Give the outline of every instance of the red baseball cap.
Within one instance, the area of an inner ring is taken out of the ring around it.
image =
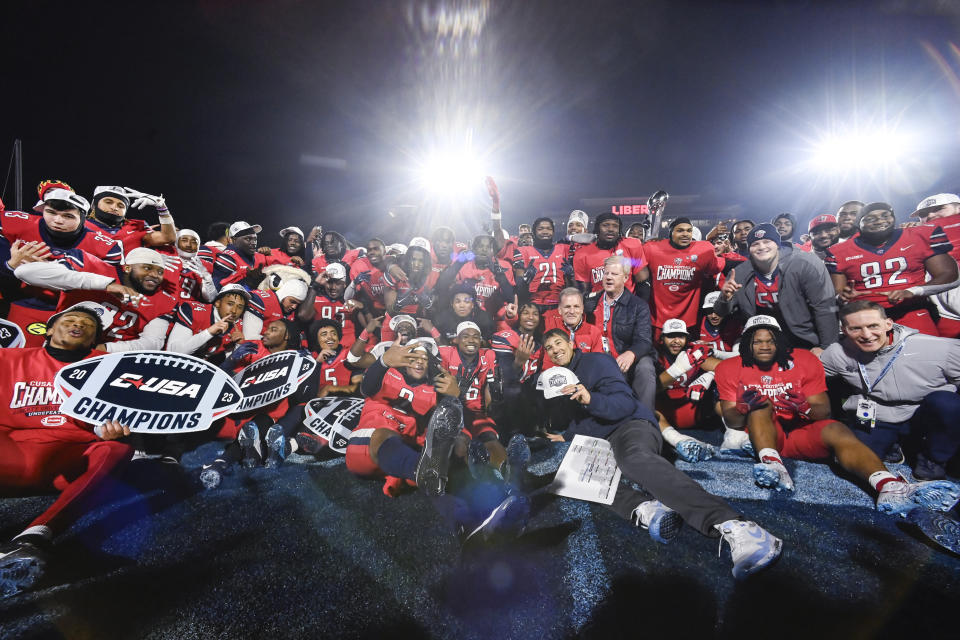
[[[812,232],[814,228],[818,226],[832,224],[836,225],[838,222],[836,216],[829,214],[822,214],[817,216],[811,220],[808,226],[808,232]]]

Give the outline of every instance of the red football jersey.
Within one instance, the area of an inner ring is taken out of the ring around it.
[[[686,388],[703,373],[699,365],[675,379],[666,387],[665,391],[667,396],[673,399],[680,399],[686,396]],[[658,375],[673,364],[673,360],[668,358],[658,351],[658,358],[656,370]]]
[[[565,280],[562,271],[562,266],[569,258],[570,245],[564,244],[556,244],[549,253],[545,255],[539,250],[532,246],[518,247],[513,252],[513,267],[523,271],[532,265],[537,269],[536,273],[529,284],[530,298],[533,303],[540,305],[559,305],[559,292],[565,287]]]
[[[515,354],[516,350],[519,345],[521,337],[519,333],[511,329],[502,329],[493,335],[490,340],[491,349],[496,353],[508,353]],[[538,345],[534,351],[526,362],[520,375],[519,380],[522,382],[539,371],[539,362],[543,359],[542,347]]]
[[[795,422],[799,417],[792,411],[777,401],[789,391],[809,397],[826,391],[825,372],[820,360],[807,350],[794,348],[792,354],[792,361],[790,367],[783,369],[775,364],[767,370],[754,367],[744,367],[740,356],[722,361],[715,370],[715,379],[720,399],[736,403],[745,389],[757,389],[774,402],[777,416],[781,422]]]
[[[351,267],[356,260],[364,254],[363,250],[359,249],[348,250],[341,259],[333,262],[339,262],[345,264],[349,273]],[[320,273],[330,264],[323,253],[318,253],[313,259],[311,264],[315,273]]]
[[[215,283],[219,282],[218,287],[233,283],[241,283],[247,276],[249,272],[274,264],[273,259],[258,252],[254,254],[252,261],[233,249],[228,248],[218,254],[215,261],[213,275]]]
[[[875,302],[887,308],[894,307],[883,293],[924,285],[926,272],[923,261],[934,255],[953,252],[953,248],[940,226],[928,225],[896,229],[889,240],[881,247],[874,247],[865,243],[861,236],[833,245],[826,250],[824,262],[830,274],[843,274],[856,292],[863,294],[858,298]]]
[[[57,255],[66,250],[55,247],[50,236],[40,226],[42,216],[16,211],[5,211],[0,218],[2,226],[2,233],[12,245],[18,239],[30,242],[44,242],[50,249],[52,254]],[[76,249],[94,256],[111,265],[119,266],[122,262],[125,254],[123,247],[108,235],[99,231],[84,227],[78,238],[69,249]]]
[[[496,363],[495,353],[489,349],[478,349],[477,362],[473,371],[467,370],[464,366],[458,349],[454,346],[440,346],[439,353],[443,365],[453,376],[458,379],[465,408],[476,414],[485,414],[484,397],[484,391],[488,382],[493,379]]]
[[[216,258],[223,249],[209,245],[200,245],[197,256],[206,268],[208,272],[212,274]]]
[[[358,424],[357,429],[366,428],[390,428],[407,437],[416,438],[422,444],[426,423],[425,416],[437,403],[437,395],[430,380],[426,378],[418,384],[408,383],[401,372],[391,368],[386,371],[379,391],[374,395],[366,399]]]
[[[627,278],[625,286],[630,292],[634,292],[634,281],[633,276],[647,264],[644,246],[639,240],[632,238],[622,238],[612,249],[600,249],[595,243],[577,247],[575,253],[573,263],[575,278],[578,281],[589,283],[591,292],[602,290],[603,261],[613,255],[619,255],[630,259],[631,264],[630,277]]]
[[[357,285],[357,289],[365,292],[368,297],[372,300],[374,307],[373,311],[375,315],[381,315],[385,310],[383,298],[383,294],[388,285],[385,281],[383,271],[373,266],[367,257],[361,257],[354,261],[350,269],[350,279],[354,281],[362,274],[365,276],[364,281]]]
[[[644,244],[645,257],[649,264],[651,288],[649,303],[652,326],[661,327],[665,321],[672,318],[679,318],[692,327],[696,322],[703,289],[713,289],[713,278],[722,270],[711,243],[704,241],[695,241],[683,249],[677,249],[666,239]]]
[[[159,317],[164,317],[171,323],[174,319],[174,312],[179,302],[175,297],[161,290],[149,296],[143,296],[137,306],[125,303],[106,291],[82,290],[64,292],[57,307],[58,312],[82,301],[92,301],[102,305],[115,313],[112,325],[104,333],[102,342],[120,342],[139,338],[145,326],[152,320]]]
[[[111,227],[93,218],[86,218],[86,228],[107,234],[121,245],[124,255],[135,248],[143,246],[143,239],[145,235],[153,230],[144,220],[125,218],[119,227]]]
[[[755,296],[755,303],[759,314],[761,309],[777,309],[779,302],[779,295],[780,273],[778,267],[772,275],[768,278],[758,273],[755,278],[756,285]]]
[[[487,301],[499,288],[493,273],[488,269],[481,269],[476,266],[475,262],[471,260],[463,265],[457,275],[456,282],[461,283],[467,280],[475,281],[476,302],[479,306],[490,313],[495,313],[497,309],[488,309],[486,305]],[[511,266],[505,260],[497,260],[503,270],[507,280],[512,285],[516,285]]]
[[[202,289],[202,276],[183,261],[172,247],[162,247],[156,249],[164,258],[164,274],[162,284],[163,290],[181,300],[189,300],[202,301],[201,295]]]
[[[322,294],[317,294],[314,303],[316,318],[331,319],[337,320],[341,324],[342,331],[341,344],[348,348],[355,342],[357,333],[354,320],[356,312],[347,312],[344,300],[333,300]]]
[[[941,227],[952,247],[949,254],[960,263],[960,214],[935,219],[926,224]]]
[[[344,386],[348,386],[351,382],[352,377],[362,373],[348,368],[346,359],[349,352],[349,348],[342,345],[338,348],[337,354],[328,360],[322,359],[319,354],[314,353],[314,357],[317,362],[319,370],[319,382],[320,388],[327,385]]]
[[[174,315],[174,320],[177,324],[181,324],[195,334],[202,332],[215,323],[213,305],[199,302],[183,302],[178,305]],[[235,322],[232,329],[218,336],[213,337],[198,351],[193,354],[199,357],[205,357],[215,353],[222,353],[234,344],[230,334],[237,330],[242,333],[242,319]]]
[[[71,441],[82,442],[91,442],[97,439],[92,432],[92,427],[75,419],[59,413],[62,400],[53,383],[56,373],[67,364],[54,358],[42,347],[0,349],[0,377],[7,381],[0,389],[0,430],[16,441],[43,442]],[[103,354],[97,352],[91,352],[90,357]]]
[[[742,325],[731,318],[727,318],[719,327],[714,327],[705,317],[701,319],[698,343],[713,344],[714,348],[723,351],[730,351],[742,334]]]
[[[250,292],[251,298],[246,308],[247,311],[260,318],[263,322],[264,330],[270,322],[281,319],[294,320],[296,311],[294,311],[289,314],[284,314],[281,302],[275,292],[256,289]]]

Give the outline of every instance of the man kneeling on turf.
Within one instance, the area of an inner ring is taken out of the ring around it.
[[[662,439],[655,415],[635,397],[623,377],[615,360],[606,353],[584,353],[576,350],[565,331],[553,328],[544,335],[544,350],[555,366],[569,368],[579,381],[561,389],[561,393],[569,395],[568,414],[571,418],[567,432],[549,436],[554,441],[572,440],[576,434],[608,439],[617,463],[625,477],[643,487],[642,493],[620,485],[612,507],[617,513],[647,529],[655,540],[666,543],[679,533],[681,518],[705,535],[714,536],[718,531],[731,546],[734,577],[741,578],[768,566],[779,554],[783,542],[752,522],[746,521],[723,500],[706,492],[701,486],[661,456]],[[559,374],[550,368],[544,375]]]
[[[948,481],[909,483],[888,471],[874,452],[860,441],[846,425],[831,419],[823,366],[818,358],[807,350],[790,348],[775,318],[760,315],[752,317],[746,324],[740,347],[741,356],[724,361],[715,370],[724,421],[730,427],[745,427],[761,461],[754,466],[754,479],[759,486],[778,490],[794,490],[794,484],[780,457],[814,460],[835,457],[844,469],[868,481],[878,493],[876,506],[880,512],[905,516],[913,508],[920,506],[947,512],[960,498],[960,486]]]

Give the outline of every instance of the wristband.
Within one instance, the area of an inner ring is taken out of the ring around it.
[[[490,217],[492,221],[500,221],[502,218],[502,213],[498,211],[499,212],[492,212]]]
[[[158,219],[161,225],[166,224],[174,224],[174,220],[172,216],[165,207],[162,209],[158,209]]]
[[[368,342],[370,337],[370,333],[365,329],[363,329],[359,337],[356,339],[361,341]]]

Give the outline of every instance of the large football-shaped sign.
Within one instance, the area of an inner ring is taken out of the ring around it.
[[[351,431],[356,428],[364,403],[364,398],[330,396],[322,398],[316,398],[306,404],[304,410],[305,418],[303,423],[305,427],[325,441],[331,450],[345,454]]]
[[[0,319],[0,348],[18,348],[25,346],[25,338],[19,326],[5,319]]]
[[[111,419],[130,426],[132,432],[172,434],[204,430],[214,421],[232,412],[242,399],[242,394],[229,375],[210,363],[191,356],[162,351],[133,351],[105,355],[80,361],[66,366],[60,370],[55,378],[55,386],[65,400],[61,406],[61,412],[88,423],[100,424]]]
[[[309,376],[317,364],[312,357],[303,355],[296,351],[288,350],[272,354],[251,364],[235,375],[234,379],[243,394],[242,402],[232,411],[236,413],[256,409],[273,403],[292,394],[305,379]]]

